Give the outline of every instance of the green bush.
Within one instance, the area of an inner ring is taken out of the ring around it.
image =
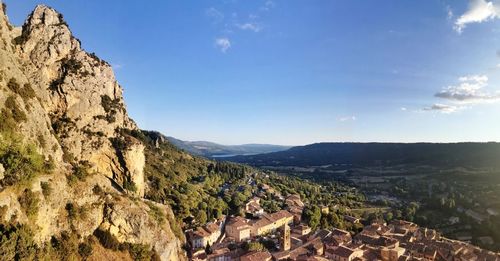
[[[89,161],[81,161],[78,163],[73,163],[72,166],[72,174],[68,177],[69,179],[70,184],[74,184],[77,181],[84,181],[87,177],[91,175],[90,170],[90,163],[87,162]]]
[[[124,248],[118,240],[107,231],[103,231],[103,230],[98,229],[94,231],[94,234],[97,238],[103,247],[114,250],[124,249]]]
[[[134,192],[138,191],[137,190],[137,188],[136,184],[132,181],[130,181],[127,179],[126,178],[123,184],[123,188],[126,190]]]
[[[0,182],[1,185],[13,185],[20,181],[28,181],[40,173],[45,172],[45,161],[42,155],[37,152],[35,146],[31,145],[26,146],[22,144],[21,140],[13,135],[11,136],[3,132],[4,138],[4,142],[0,141],[0,162],[5,168],[4,178]]]
[[[85,259],[92,255],[93,249],[91,244],[87,242],[82,242],[84,243],[80,243],[78,248],[78,252],[83,259]]]
[[[115,116],[117,112],[118,111],[122,109],[122,106],[119,99],[112,99],[107,95],[102,95],[101,98],[101,105],[105,111],[107,115],[105,117],[106,120],[111,123],[115,121],[116,120]]]
[[[80,207],[70,202],[66,204],[65,208],[67,212],[68,216],[69,219],[72,220],[81,219],[86,217],[87,213],[87,209],[84,205]]]
[[[19,89],[20,89],[20,85],[19,84],[15,78],[11,78],[7,84],[7,87],[12,91],[15,93],[18,93]]]
[[[50,197],[51,191],[52,193],[52,188],[49,182],[41,182],[40,187],[41,185],[42,193],[46,199],[49,195]]]
[[[37,249],[36,244],[34,243],[32,231],[27,227],[23,225],[0,225],[0,260],[34,260]]]
[[[39,199],[37,195],[29,189],[25,189],[21,196],[17,198],[21,206],[24,210],[27,216],[30,218],[34,217],[38,212],[39,206],[38,207],[39,201]]]
[[[2,121],[9,121],[8,124],[8,128],[4,127],[2,127],[3,132],[4,131],[10,131],[15,130],[18,123],[24,122],[28,119],[24,111],[20,109],[20,107],[17,103],[14,97],[15,96],[10,96],[6,99],[5,103],[5,107],[6,108],[2,109],[2,113],[1,117]]]
[[[163,212],[157,206],[150,202],[146,202],[150,209],[149,211],[149,215],[160,224],[163,224],[165,221],[165,217]]]
[[[150,250],[148,246],[140,244],[128,244],[128,249],[130,254],[134,260],[139,261],[147,261],[152,260],[152,256],[154,256],[154,251]]]

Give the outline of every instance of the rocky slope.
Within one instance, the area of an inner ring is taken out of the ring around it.
[[[28,227],[34,239],[33,249],[41,249],[53,243],[53,239],[69,233],[77,236],[79,243],[92,235],[110,235],[121,244],[140,245],[151,251],[163,260],[185,260],[181,247],[184,239],[175,236],[171,228],[172,212],[168,206],[143,200],[146,189],[144,171],[145,157],[143,143],[127,133],[138,131],[138,127],[127,115],[120,85],[116,82],[111,66],[97,57],[82,50],[80,43],[72,34],[62,15],[47,6],[39,5],[29,16],[21,28],[14,28],[9,22],[3,5],[0,14],[0,141],[0,220],[7,225]],[[7,234],[7,226],[1,226],[0,237]],[[9,253],[0,251],[0,255]]]

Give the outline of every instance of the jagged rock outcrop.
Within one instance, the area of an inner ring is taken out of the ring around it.
[[[27,213],[20,202],[22,196],[17,184],[1,183],[7,168],[0,164],[0,207],[6,207],[0,220],[27,224],[33,227],[37,243],[42,245],[54,235],[58,235],[65,231],[71,231],[82,238],[91,235],[97,228],[106,229],[121,242],[149,245],[164,260],[183,260],[184,256],[181,246],[183,240],[175,237],[167,219],[160,222],[150,215],[152,203],[145,204],[142,199],[145,190],[144,171],[145,160],[144,145],[129,133],[140,130],[127,114],[121,87],[116,81],[111,65],[95,56],[82,50],[80,42],[72,34],[62,15],[47,6],[39,5],[29,16],[21,28],[13,28],[4,14],[4,5],[0,13],[0,101],[1,117],[9,117],[9,125],[17,125],[15,133],[22,137],[22,143],[35,145],[36,151],[43,155],[45,161],[54,163],[55,169],[51,175],[39,175],[31,179],[27,187],[29,202],[36,202],[37,211],[35,215]],[[165,215],[172,215],[168,206],[158,205],[158,209]],[[0,131],[0,141],[8,138]],[[8,128],[0,125],[0,130]],[[12,120],[17,117],[22,120]]]
[[[114,199],[107,197],[108,201],[104,210],[104,215],[105,221],[101,224],[100,229],[108,232],[115,237],[121,242],[129,242],[150,245],[161,254],[161,258],[165,260],[171,260],[173,261],[182,259],[182,253],[180,253],[181,246],[177,240],[172,235],[164,232],[170,230],[169,222],[163,217],[172,216],[171,210],[167,208],[163,205],[152,202],[135,202],[131,206],[128,201],[120,199]],[[150,215],[158,218],[158,220],[147,219]]]

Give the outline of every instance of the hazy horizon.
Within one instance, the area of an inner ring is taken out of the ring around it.
[[[141,128],[155,130],[179,139],[209,141],[225,145],[256,144],[302,145],[320,142],[479,142],[500,141],[500,7],[500,1],[471,0],[449,1],[440,0],[411,2],[391,1],[382,2],[318,1],[315,6],[302,1],[265,0],[252,2],[239,0],[186,2],[180,1],[125,4],[120,1],[49,1],[44,2],[63,13],[75,36],[85,40],[82,47],[112,64],[119,82],[123,86],[128,112]],[[19,26],[39,1],[7,1],[10,21]]]

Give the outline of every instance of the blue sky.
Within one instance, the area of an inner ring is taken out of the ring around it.
[[[459,141],[500,141],[500,3],[491,0],[367,1],[244,0],[158,1],[87,0],[55,1],[7,0],[9,18],[19,26],[37,3],[44,3],[63,13],[71,29],[87,51],[93,52],[113,65],[118,81],[124,88],[129,113],[141,128],[158,130],[167,135],[187,140],[207,140],[225,144],[264,143],[295,145],[326,141],[452,142]]]

